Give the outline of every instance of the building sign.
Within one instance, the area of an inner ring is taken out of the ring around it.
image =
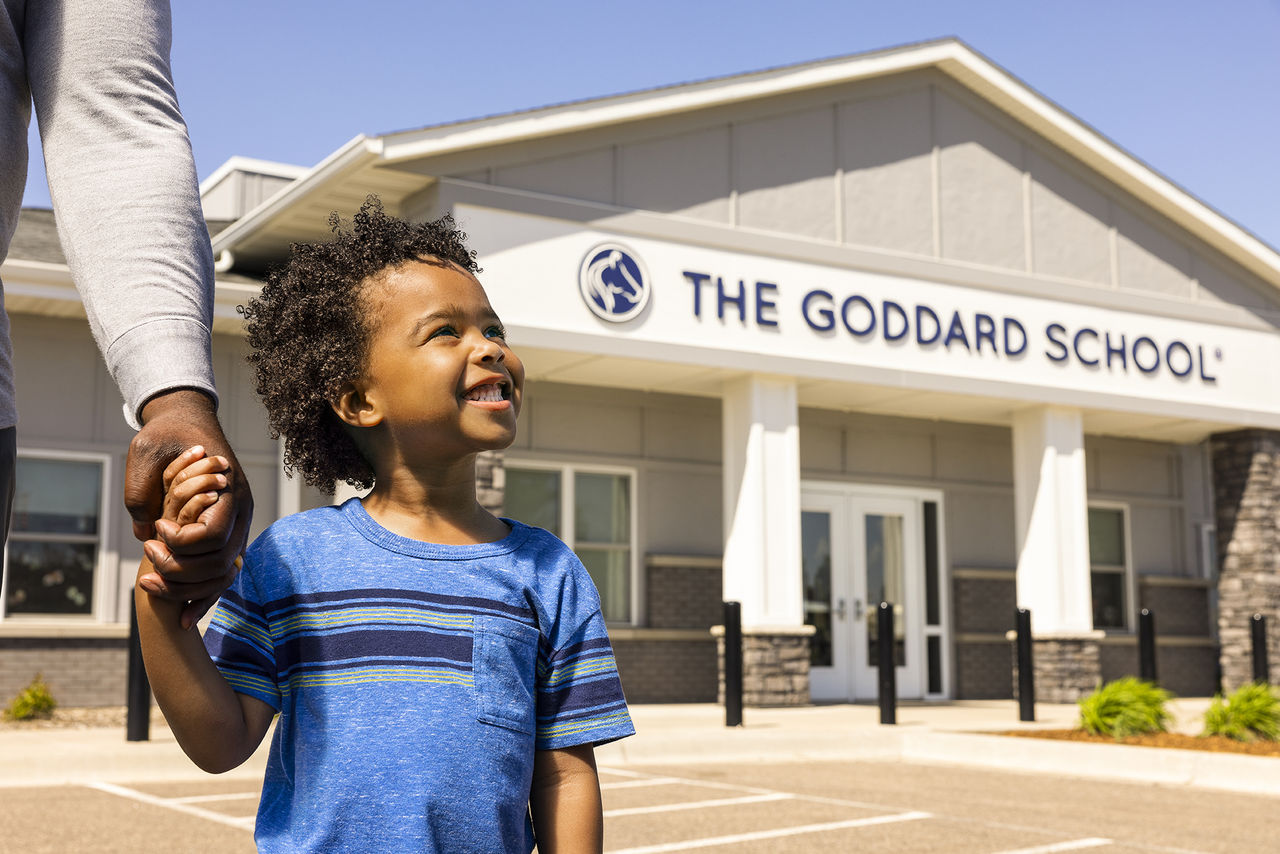
[[[609,322],[619,323],[632,319],[641,313],[648,304],[650,290],[647,275],[634,253],[619,243],[607,243],[593,247],[582,260],[579,272],[579,288],[585,304],[598,317]]]
[[[570,222],[459,204],[455,212],[471,234],[485,271],[482,277],[507,325],[535,346],[817,379],[1113,408],[1280,427],[1280,389],[1271,366],[1280,364],[1280,334],[1242,324],[1216,323],[1123,309],[1113,293],[1098,289],[1098,304],[1055,298],[1054,283],[1028,278],[1029,287],[1043,286],[1045,294],[1016,293],[629,236],[623,239]]]

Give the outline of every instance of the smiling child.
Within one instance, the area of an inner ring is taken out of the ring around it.
[[[254,836],[261,851],[530,852],[536,836],[540,854],[602,851],[602,811],[592,746],[633,734],[595,588],[574,553],[548,532],[490,514],[476,500],[476,455],[512,444],[522,397],[525,371],[475,274],[479,268],[450,217],[415,225],[385,215],[376,199],[368,200],[346,230],[333,217],[334,241],[293,247],[292,259],[243,310],[259,387],[273,432],[284,439],[286,465],[326,493],[340,481],[372,489],[365,498],[297,514],[274,523],[246,552],[243,570],[218,606],[204,641],[179,625],[180,607],[148,593],[144,561],[135,593],[145,657],[154,692],[182,748],[203,769],[216,773],[238,766],[254,752],[279,712]],[[218,488],[221,461],[194,448],[167,470],[165,518],[193,525]]]

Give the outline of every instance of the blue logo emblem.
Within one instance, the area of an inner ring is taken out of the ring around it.
[[[588,252],[581,265],[579,276],[580,291],[586,305],[597,317],[610,322],[623,322],[638,316],[647,306],[650,296],[650,288],[647,274],[636,256],[628,249],[618,244],[607,243],[598,245]]]

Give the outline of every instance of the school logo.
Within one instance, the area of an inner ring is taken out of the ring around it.
[[[645,309],[650,297],[650,286],[647,274],[636,255],[620,244],[607,243],[596,246],[587,253],[580,268],[579,281],[581,295],[588,308],[598,317],[609,322],[624,322],[637,316]]]

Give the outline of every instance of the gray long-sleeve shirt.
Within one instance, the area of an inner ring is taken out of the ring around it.
[[[26,178],[28,125],[34,100],[51,194],[62,244],[99,348],[124,398],[126,419],[137,429],[140,406],[160,391],[191,387],[215,394],[210,355],[213,283],[212,253],[201,209],[190,143],[173,88],[169,63],[171,20],[168,0],[0,0],[0,262],[5,257],[17,220]],[[8,317],[0,310],[0,430],[17,423]]]

